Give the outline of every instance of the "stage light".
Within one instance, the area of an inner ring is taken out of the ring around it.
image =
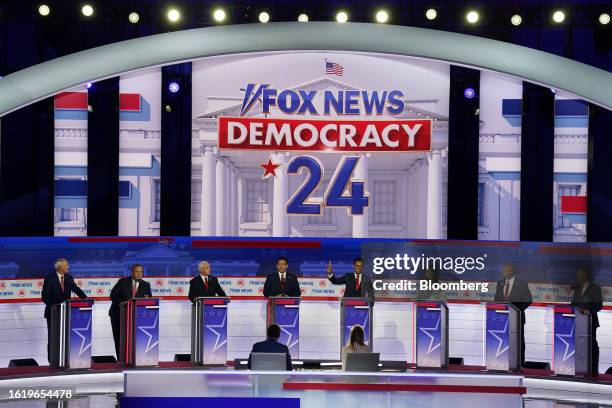
[[[178,9],[172,8],[174,9],[170,9],[167,13],[167,17],[169,21],[174,23],[179,21],[181,17],[181,15]]]
[[[179,92],[180,88],[180,86],[178,82],[174,81],[168,85],[168,89],[171,93],[175,93]]]
[[[516,14],[511,17],[511,24],[515,26],[519,26],[522,22],[522,18],[520,15]]]
[[[266,12],[261,12],[259,15],[259,20],[261,23],[265,23],[269,22],[270,19],[270,15]]]
[[[89,81],[86,85],[87,89],[90,89],[92,87],[92,83],[90,82]]]
[[[216,22],[222,22],[225,20],[226,16],[226,14],[224,10],[222,9],[216,9],[213,14],[213,17]]]
[[[437,16],[437,12],[436,10],[432,8],[433,9],[428,9],[425,14],[426,18],[429,20],[434,20]]]
[[[348,15],[346,12],[342,11],[340,12],[338,12],[336,16],[336,21],[339,23],[346,23],[348,20]]]
[[[476,90],[475,92],[474,88],[468,87],[466,89],[465,87],[464,94],[465,98],[470,99],[474,98],[476,95]]]
[[[39,6],[38,11],[41,16],[48,16],[50,13],[50,9],[48,5],[44,4]]]
[[[611,18],[609,14],[607,13],[601,13],[598,19],[600,24],[605,25],[609,24],[611,20]]]
[[[388,21],[389,17],[387,11],[383,10],[379,10],[376,14],[376,21],[379,23],[385,23]]]
[[[555,23],[562,23],[565,19],[565,13],[562,11],[555,11],[553,14],[552,18]]]
[[[307,14],[306,14],[303,13],[298,16],[298,22],[308,22],[309,20],[309,18]]]
[[[128,17],[129,22],[135,24],[139,22],[140,17],[138,13],[136,12],[131,12]]]
[[[469,23],[474,24],[479,21],[479,13],[473,10],[471,11],[469,11],[466,15],[466,19]]]
[[[93,15],[94,11],[93,7],[91,5],[87,4],[82,7],[81,11],[84,16],[89,17]]]

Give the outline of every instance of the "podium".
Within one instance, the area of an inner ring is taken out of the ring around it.
[[[340,349],[347,345],[350,338],[350,330],[356,325],[360,325],[364,330],[364,339],[367,345],[373,350],[373,343],[372,339],[373,335],[372,324],[372,320],[373,316],[372,311],[372,302],[370,298],[356,297],[345,297],[341,299],[341,322],[340,331],[341,345]]]
[[[591,317],[590,312],[574,306],[555,306],[554,311],[554,338],[553,342],[554,352],[554,373],[557,375],[580,376],[591,376]]]
[[[191,325],[191,362],[199,365],[210,364],[221,364],[225,365],[227,361],[227,318],[229,297],[198,297],[192,306]]]
[[[416,302],[416,361],[417,367],[430,368],[444,368],[448,366],[448,308],[444,302],[435,300],[428,300]]]
[[[521,312],[514,305],[507,303],[491,303],[486,305],[486,367],[488,370],[507,371],[519,370],[521,366],[521,341],[520,337],[521,319]]]
[[[91,367],[92,323],[92,313],[94,300],[90,299],[84,300],[67,300],[59,304],[53,305],[51,311],[50,366],[54,368],[82,369]]]
[[[268,297],[267,314],[267,328],[272,324],[277,324],[281,329],[281,335],[278,341],[288,347],[292,359],[299,358],[299,313],[300,297]]]
[[[129,366],[154,366],[158,364],[159,358],[159,299],[148,297],[146,298],[134,298],[120,304],[120,363]]]

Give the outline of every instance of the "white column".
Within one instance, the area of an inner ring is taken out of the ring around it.
[[[232,208],[231,206],[232,214],[232,232],[231,230],[232,235],[238,235],[238,180],[239,176],[237,168],[233,165],[232,172]]]
[[[236,227],[236,235],[240,235],[240,225],[242,221],[243,217],[243,198],[244,182],[241,176],[239,171],[237,169],[236,173],[237,177],[237,196],[236,203],[237,207],[236,214],[237,212]]]
[[[272,224],[272,236],[277,237],[288,236],[288,222],[285,208],[287,197],[287,179],[285,173],[285,154],[282,152],[277,152],[272,155],[272,161],[276,164],[282,164],[284,165],[276,169],[276,176],[273,181]]]
[[[202,145],[200,150],[202,154],[202,179],[201,202],[201,224],[200,231],[202,236],[211,236],[215,235],[216,201],[216,163],[217,149],[212,146],[206,146]]]
[[[223,157],[218,157],[216,164],[216,217],[215,226],[216,236],[220,236],[224,235],[227,221],[227,198],[226,165],[226,159]]]
[[[352,238],[364,238],[368,237],[368,208],[364,208],[364,212],[363,215],[352,215]],[[364,190],[367,190],[367,185],[368,163],[367,165],[368,155],[361,155],[352,177],[355,181],[364,180]],[[372,206],[372,197],[370,194],[369,205]]]
[[[427,239],[437,239],[441,238],[441,188],[442,182],[441,177],[442,173],[441,166],[441,154],[440,150],[432,150],[427,156],[428,161],[427,186]]]

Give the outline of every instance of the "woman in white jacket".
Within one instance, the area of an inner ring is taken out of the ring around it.
[[[364,337],[365,339],[364,329],[359,325],[355,325],[351,330],[348,343],[342,350],[342,369],[346,371],[346,361],[348,353],[358,353],[371,352],[370,347],[365,344]]]

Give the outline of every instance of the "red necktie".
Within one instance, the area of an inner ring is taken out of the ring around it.
[[[133,286],[133,297],[136,297],[137,289],[138,286],[136,282]]]
[[[508,301],[509,299],[509,281],[506,281],[506,284],[504,290],[504,297],[505,301]]]
[[[208,288],[208,279],[206,276],[204,279],[204,282],[206,290],[208,290],[209,286]]]
[[[60,279],[60,284],[62,292],[66,291],[65,290],[64,281],[64,276],[62,275]]]
[[[285,275],[283,274],[282,273],[280,282],[281,284],[281,288],[283,288],[284,290],[285,286]]]
[[[360,289],[360,275],[357,275],[356,278],[356,288],[355,286],[356,291],[359,291]]]

